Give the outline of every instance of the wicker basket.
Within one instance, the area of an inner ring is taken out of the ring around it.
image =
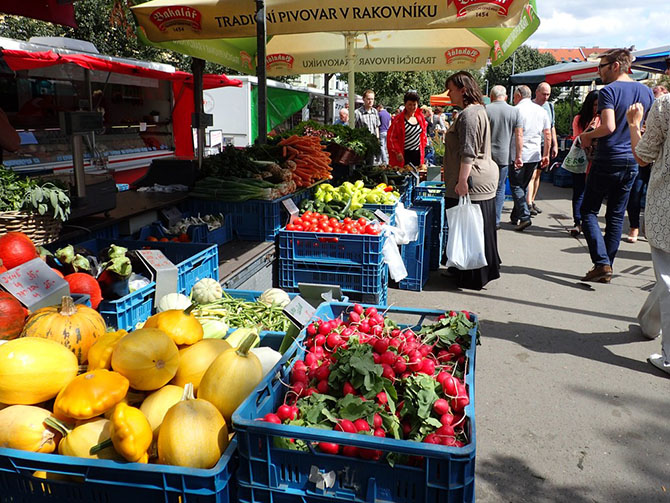
[[[38,214],[24,211],[9,211],[5,212],[0,212],[0,235],[10,232],[21,232],[25,234],[33,241],[35,245],[43,245],[57,240],[62,226],[62,222],[47,215],[42,216]]]

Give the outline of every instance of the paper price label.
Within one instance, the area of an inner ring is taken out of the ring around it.
[[[62,296],[69,294],[69,284],[59,276],[40,258],[35,258],[0,275],[0,285],[15,297],[24,305],[32,310],[59,303]]]
[[[175,265],[164,255],[162,251],[158,250],[138,250],[138,252],[145,260],[151,267],[158,271],[162,270],[175,268]]]
[[[376,209],[378,210],[375,210],[374,215],[378,217],[379,220],[387,224],[390,222],[390,217],[380,209]]]
[[[294,219],[298,217],[299,213],[299,210],[292,199],[290,198],[289,198],[284,200],[283,199],[282,203],[288,212],[290,216],[289,224],[290,223],[292,223]]]
[[[312,318],[316,310],[304,299],[300,296],[296,296],[289,304],[284,307],[283,312],[294,324],[300,328],[303,328]]]

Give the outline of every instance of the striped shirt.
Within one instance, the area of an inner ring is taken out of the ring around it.
[[[414,124],[410,123],[406,118],[405,121],[405,144],[404,146],[405,150],[420,150],[421,127],[419,123]]]

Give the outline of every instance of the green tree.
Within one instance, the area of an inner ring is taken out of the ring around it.
[[[139,60],[160,62],[173,65],[181,70],[190,71],[191,57],[175,52],[143,45],[134,34],[135,21],[125,2],[106,0],[78,0],[74,5],[77,28],[66,27],[28,18],[15,16],[5,16],[0,26],[0,36],[22,40],[37,36],[66,37],[88,41],[94,44],[100,53],[120,57],[134,58]],[[204,71],[211,73],[231,73],[229,69],[208,62]]]
[[[405,92],[416,89],[421,99],[421,104],[428,103],[430,96],[444,92],[446,78],[453,72],[443,71],[425,71],[421,72],[410,71],[406,72],[360,72],[355,74],[356,93],[360,95],[367,89],[375,90],[375,101],[393,109],[402,105]],[[340,78],[346,80],[346,74],[341,74]]]
[[[509,77],[513,74],[512,69],[514,65],[514,74],[516,74],[549,66],[556,64],[555,58],[550,54],[544,54],[535,49],[525,45],[521,45],[514,53],[513,56],[510,57],[500,65],[495,67],[491,66],[487,68],[484,76],[489,82],[489,86],[502,85],[509,89],[510,85]],[[554,92],[552,92],[552,99],[555,99]]]

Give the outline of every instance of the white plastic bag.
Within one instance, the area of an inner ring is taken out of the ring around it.
[[[563,168],[570,172],[577,174],[581,174],[586,172],[588,161],[585,150],[581,147],[581,143],[578,136],[576,137],[572,144],[572,145],[562,164]]]
[[[447,209],[448,234],[447,251],[447,267],[455,267],[461,270],[472,270],[487,266],[487,261],[485,255],[484,239],[483,218],[480,207],[471,203],[470,195],[460,197],[458,206]]]
[[[394,281],[398,282],[407,277],[408,273],[398,248],[398,241],[405,233],[394,227],[388,226],[384,226],[384,231],[387,238],[382,249],[382,254],[385,262],[388,266],[389,274]]]
[[[405,208],[402,202],[398,202],[396,209],[395,221],[395,225],[401,232],[395,234],[397,244],[406,244],[417,240],[419,232],[418,223],[418,216],[416,212]]]

